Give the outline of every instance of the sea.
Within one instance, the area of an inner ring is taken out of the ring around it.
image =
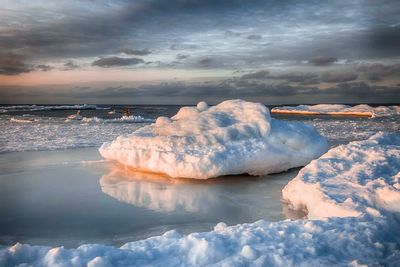
[[[103,142],[110,141],[123,134],[128,134],[152,122],[159,116],[172,117],[181,106],[131,105],[0,105],[0,246],[12,245],[17,242],[35,245],[74,247],[89,243],[98,243],[118,246],[128,242],[163,234],[167,230],[175,229],[182,233],[209,231],[220,221],[232,225],[256,221],[262,219],[270,221],[302,218],[305,214],[290,210],[281,200],[281,189],[298,173],[299,167],[283,173],[263,176],[236,175],[202,181],[187,179],[174,179],[159,175],[137,172],[101,158],[97,150]],[[369,118],[322,116],[302,116],[272,115],[273,119],[299,121],[315,127],[328,141],[331,147],[366,138],[378,132],[400,132],[400,115]],[[69,119],[79,111],[80,120]],[[129,117],[122,117],[129,109]]]

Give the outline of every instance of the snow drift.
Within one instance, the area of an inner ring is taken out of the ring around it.
[[[280,172],[294,167],[303,166],[326,151],[327,144],[324,138],[312,127],[299,123],[271,120],[269,110],[262,104],[247,102],[240,100],[229,100],[212,107],[208,107],[207,103],[201,102],[195,107],[183,107],[173,118],[159,117],[155,123],[137,130],[131,134],[120,136],[112,142],[103,144],[99,150],[102,156],[108,159],[117,161],[125,165],[142,170],[166,174],[172,177],[180,177],[204,179],[225,175],[246,173],[257,175]]]
[[[400,212],[400,136],[395,134],[388,134],[378,133],[364,141],[351,142],[347,145],[342,145],[332,149],[318,159],[313,161],[301,170],[297,176],[282,190],[283,198],[295,209],[305,208],[308,212],[308,218],[314,218],[356,216],[361,216],[367,214],[378,215],[383,212]]]

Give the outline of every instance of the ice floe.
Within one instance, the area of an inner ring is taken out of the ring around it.
[[[288,106],[276,107],[271,110],[272,113],[283,114],[290,114],[313,115],[332,115],[355,116],[378,117],[385,116],[400,115],[400,106],[384,106],[372,107],[368,105],[364,104],[353,106],[337,104],[318,104],[316,105],[308,105]]]
[[[155,123],[137,130],[131,134],[119,136],[114,142],[104,143],[99,150],[102,156],[108,159],[115,160],[125,165],[138,169],[167,174],[172,177],[178,177],[204,179],[225,175],[247,173],[254,175],[273,173],[284,171],[294,167],[303,166],[326,151],[327,147],[325,139],[312,127],[300,123],[271,120],[269,111],[264,105],[240,100],[229,100],[209,108],[206,103],[199,103],[197,107],[183,107],[173,118],[159,117]]]
[[[301,170],[297,176],[283,189],[283,199],[290,203],[293,208],[298,209],[306,208],[309,218],[314,218],[354,216],[361,216],[368,213],[376,215],[384,211],[400,212],[400,136],[395,134],[388,134],[378,133],[367,140],[352,142],[346,145],[342,145],[332,149],[318,159],[313,161]]]

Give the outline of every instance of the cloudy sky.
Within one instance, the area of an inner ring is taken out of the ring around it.
[[[56,1],[30,0],[0,0],[0,103],[72,103],[147,104],[191,104],[203,100],[214,103],[231,98],[241,98],[263,102],[267,104],[308,103],[321,103],[400,102],[400,4],[398,0],[390,1],[357,0],[351,1],[244,1],[136,0],[60,0]]]

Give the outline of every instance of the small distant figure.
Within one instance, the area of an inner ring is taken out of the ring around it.
[[[79,109],[76,113],[76,114],[69,115],[66,120],[66,121],[75,120],[82,120],[82,116],[80,115],[80,111]]]
[[[124,111],[124,116],[127,117],[131,116],[131,113],[129,109],[127,108],[125,108]]]

